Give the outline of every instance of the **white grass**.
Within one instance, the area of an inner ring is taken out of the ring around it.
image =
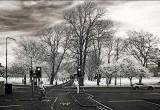
[[[160,78],[158,77],[152,77],[150,78],[144,78],[142,79],[142,83],[146,84],[157,85],[158,87],[158,82],[160,82]],[[90,81],[86,79],[85,81],[84,79],[84,85],[87,86],[97,86],[97,81],[96,80],[92,81]],[[127,78],[121,78],[121,82],[121,86],[130,86],[130,80]],[[100,84],[100,86],[107,86],[106,83],[106,79],[104,78],[102,78]],[[133,83],[138,83],[139,81],[139,79],[135,78],[133,78],[132,83],[135,84]],[[113,78],[110,85],[108,86],[114,86],[115,84],[115,79]],[[120,80],[118,77],[117,80],[117,86],[120,86]],[[76,85],[78,85],[78,82],[76,81],[73,83]]]
[[[8,77],[8,83],[17,84],[22,84],[22,82],[23,78],[21,77],[11,77],[13,78]],[[45,86],[46,85],[50,85],[50,83],[48,79],[49,78],[42,78],[42,80]],[[0,76],[0,81],[4,81],[5,82],[6,81],[5,78],[1,77]],[[31,79],[27,78],[26,83],[29,84],[30,84],[30,80]],[[58,84],[64,83],[63,82],[58,80],[57,83]],[[54,81],[53,83],[55,86],[56,82],[56,81]]]
[[[142,79],[142,83],[147,84],[158,85],[158,82],[160,82],[160,77],[152,77],[150,78],[144,78]],[[8,83],[17,84],[22,84],[22,78],[18,77],[20,78],[8,78]],[[88,81],[86,78],[84,81],[84,85],[87,86],[97,86],[97,84],[96,80],[92,81]],[[129,86],[130,84],[130,82],[128,78],[121,78],[121,85],[124,86]],[[102,78],[100,84],[100,86],[107,86],[106,83],[106,79],[104,78]],[[48,78],[42,78],[42,79],[44,83],[44,85],[50,85],[49,82]],[[135,78],[133,78],[132,82],[134,83],[138,83],[139,79]],[[115,80],[113,77],[111,84],[110,85],[110,86],[114,86]],[[120,86],[120,80],[118,77],[117,82],[117,86]],[[5,78],[0,77],[0,81],[4,81],[5,83]],[[63,83],[63,82],[59,80],[58,79],[57,84],[59,84]],[[78,83],[76,79],[74,82],[74,85],[78,85]],[[28,77],[27,80],[27,84],[30,84],[30,81]],[[56,82],[56,81],[54,81],[53,83],[55,86]]]

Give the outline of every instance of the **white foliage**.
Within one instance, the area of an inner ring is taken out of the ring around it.
[[[112,75],[116,75],[118,76],[130,78],[135,77],[149,77],[153,74],[149,73],[149,70],[141,65],[134,57],[128,56],[124,56],[124,57],[120,59],[116,62],[111,63],[109,64],[105,64],[100,66],[100,70],[101,70],[104,76]]]
[[[66,71],[65,70],[61,72],[58,72],[57,77],[61,79],[64,79],[70,77],[70,74]]]

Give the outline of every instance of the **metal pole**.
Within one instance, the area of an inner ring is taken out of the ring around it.
[[[120,87],[121,85],[121,73],[120,75]]]
[[[6,85],[7,83],[7,76],[8,78],[7,69],[7,37],[6,40]]]
[[[33,74],[32,72],[31,80],[32,92],[32,99],[34,95],[33,92]],[[31,58],[31,72],[32,70],[32,56]]]
[[[8,76],[7,71],[8,73],[7,67],[8,69],[7,64],[7,40],[9,39],[17,41],[13,38],[7,37],[6,38],[6,84],[9,82],[7,80]]]

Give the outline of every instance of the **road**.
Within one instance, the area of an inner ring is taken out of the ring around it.
[[[86,92],[94,96],[94,99],[98,101],[107,106],[113,110],[160,110],[160,89],[158,88],[152,91],[153,90],[133,90],[129,88],[101,88],[97,89],[93,88],[94,89],[88,88],[86,88],[85,91]]]
[[[75,94],[76,90],[76,88],[62,88],[52,89],[48,95],[48,97],[57,97],[57,99],[55,103],[54,104],[55,110],[99,110],[160,110],[160,92],[159,94],[160,89],[158,88],[157,88],[154,90],[133,90],[129,88],[125,87],[117,87],[119,88],[111,87],[103,87],[105,88],[97,87],[91,87],[89,88],[81,88],[81,92],[84,92],[80,94],[80,96],[82,98],[77,99],[81,104],[75,102],[73,98],[72,98],[70,94]],[[91,101],[94,103],[90,106],[84,106],[82,105],[86,105],[87,101]],[[85,97],[89,97],[86,99],[90,99],[88,98],[91,97],[90,100],[86,100],[85,101]],[[83,94],[86,94],[86,96],[81,95]]]
[[[160,110],[160,88],[156,88],[153,90],[132,90],[131,88],[125,87],[116,87],[118,88],[112,87],[81,87],[81,92],[80,94],[76,94],[76,88],[66,86],[70,83],[66,83],[63,85],[53,87],[49,87],[45,90],[47,90],[47,94],[45,99],[41,100],[38,99],[38,92],[35,87],[35,91],[34,98],[30,101],[31,95],[31,90],[30,86],[14,86],[13,93],[12,95],[4,96],[0,96],[0,110],[53,110]]]

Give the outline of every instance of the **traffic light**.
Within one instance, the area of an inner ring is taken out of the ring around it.
[[[82,75],[81,68],[79,67],[77,67],[77,71],[78,77],[82,77]]]
[[[37,77],[41,77],[41,67],[36,67],[36,73]]]

